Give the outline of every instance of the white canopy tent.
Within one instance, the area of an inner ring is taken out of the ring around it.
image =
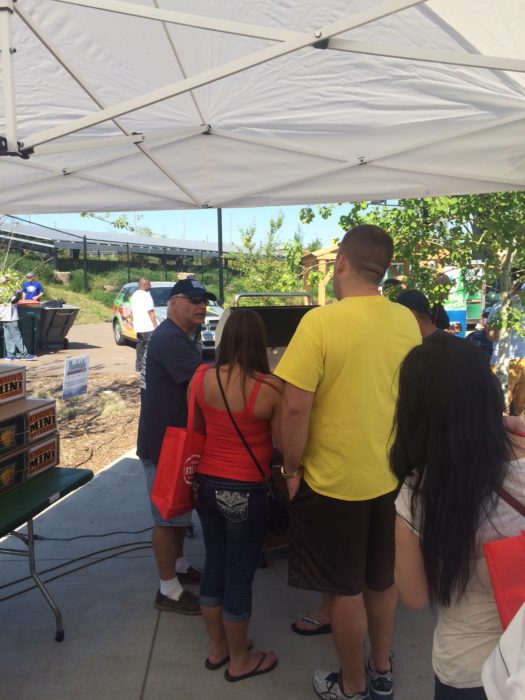
[[[0,0],[1,100],[0,212],[21,213],[263,206],[525,189],[525,1],[517,0],[241,0]]]

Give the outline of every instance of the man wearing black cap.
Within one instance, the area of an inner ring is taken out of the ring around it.
[[[439,304],[431,308],[428,298],[420,291],[414,289],[410,289],[401,292],[394,301],[400,304],[411,310],[417,320],[423,340],[428,339],[436,333],[443,331],[449,324],[448,315],[443,307]]]
[[[187,403],[186,396],[188,384],[196,369],[202,362],[199,347],[196,342],[198,331],[205,319],[207,301],[216,299],[201,283],[192,278],[176,282],[169,295],[167,317],[154,331],[147,346],[141,371],[141,409],[139,423],[137,453],[145,469],[148,490],[150,494],[165,431],[168,426],[185,427],[187,420]],[[189,614],[200,614],[198,597],[183,588],[181,583],[199,583],[200,573],[188,565],[182,557],[183,539],[191,518],[191,511],[166,522],[150,500],[154,523],[152,543],[160,578],[160,587],[154,604],[157,609]]]

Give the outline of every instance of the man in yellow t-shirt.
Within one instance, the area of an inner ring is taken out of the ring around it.
[[[412,312],[380,295],[378,287],[390,263],[393,251],[392,238],[380,227],[365,225],[350,230],[343,239],[334,266],[334,289],[338,302],[315,309],[304,316],[275,373],[287,382],[283,402],[283,438],[284,470],[291,501],[289,584],[293,586],[322,592],[330,597],[330,617],[340,664],[340,673],[314,672],[314,688],[319,696],[326,699],[350,697],[361,700],[394,698],[390,654],[397,597],[394,585],[394,491],[397,483],[388,466],[387,444],[392,426],[397,390],[397,369],[408,351],[422,340]],[[363,644],[368,627],[372,653],[364,666]]]

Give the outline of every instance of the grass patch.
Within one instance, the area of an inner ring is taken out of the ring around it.
[[[69,304],[80,308],[75,324],[80,324],[97,323],[103,321],[111,321],[112,317],[112,309],[99,301],[93,299],[89,296],[82,293],[74,292],[60,284],[46,284],[45,289],[45,299],[62,299]]]
[[[105,390],[96,396],[96,404],[100,411],[100,415],[104,418],[109,418],[116,417],[123,414],[126,409],[126,404],[122,398],[115,392],[109,390]]]

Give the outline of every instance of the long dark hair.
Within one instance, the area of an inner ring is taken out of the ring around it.
[[[401,484],[407,479],[412,489],[411,511],[415,525],[418,529],[431,602],[446,606],[464,593],[470,576],[476,544],[476,533],[483,518],[489,516],[497,501],[497,495],[506,474],[506,461],[511,457],[511,444],[503,425],[504,402],[501,388],[479,348],[449,334],[438,333],[408,354],[401,366],[399,376],[399,393],[394,421],[390,466]]]
[[[257,373],[270,374],[266,348],[267,344],[265,327],[260,315],[251,310],[241,308],[231,312],[225,324],[222,334],[216,362],[217,366],[228,366],[228,381],[234,365],[239,365],[243,384],[243,389],[247,377],[254,378]]]

